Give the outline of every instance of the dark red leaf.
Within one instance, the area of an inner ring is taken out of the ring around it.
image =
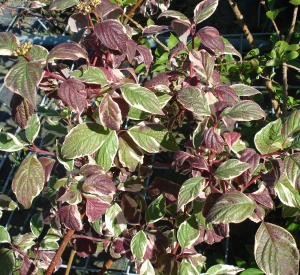
[[[135,225],[140,223],[140,217],[141,219],[140,213],[141,215],[140,211],[139,206],[136,200],[129,194],[124,194],[122,197],[121,202],[121,206],[125,217],[128,223],[131,224]]]
[[[107,175],[97,174],[92,174],[87,178],[82,186],[82,190],[87,193],[96,195],[101,196],[112,196],[116,193],[116,188],[114,184],[111,179]]]
[[[82,224],[81,218],[77,205],[70,205],[65,203],[59,207],[59,215],[61,222],[65,224],[65,226],[76,231],[78,231],[82,230],[83,225]]]
[[[126,251],[130,249],[130,240],[125,238],[117,238],[113,240],[112,245],[113,248],[116,253],[124,254]]]
[[[192,157],[193,155],[183,151],[176,151],[175,155],[174,153],[174,158],[173,158],[174,160],[172,164],[173,165],[175,166],[177,171],[182,168],[182,167],[184,163],[187,159]]]
[[[231,104],[228,106],[233,106],[235,103],[239,101],[237,96],[235,92],[230,86],[222,84],[214,86],[212,90],[215,94],[220,100],[229,104]]]
[[[242,153],[242,154],[239,160],[243,162],[245,162],[251,164],[251,167],[241,174],[238,178],[239,182],[244,185],[245,185],[251,180],[253,172],[256,168],[258,165],[260,161],[260,157],[259,155],[254,149],[250,148],[246,148]]]
[[[105,201],[100,197],[93,195],[85,195],[86,201],[86,214],[90,222],[95,222],[93,221],[99,220],[109,207],[111,202]]]
[[[204,205],[202,211],[204,217],[206,217],[210,210],[214,205],[218,198],[220,198],[222,195],[222,193],[210,193],[207,197]]]
[[[210,128],[204,132],[204,140],[207,148],[217,153],[221,153],[223,150],[224,141],[222,137],[217,133],[216,133],[214,128]]]
[[[208,48],[214,51],[216,50],[222,52],[223,52],[225,46],[223,41],[219,34],[218,30],[213,27],[209,26],[208,26],[201,28],[196,34],[196,35],[200,40],[203,45]]]
[[[54,251],[50,251],[40,250],[39,248],[38,252],[38,256],[41,261],[47,266],[50,264],[53,258],[56,254],[56,252]],[[57,262],[56,266],[55,267],[55,271],[57,271],[59,269],[62,264],[62,259],[60,258]]]
[[[79,257],[85,258],[89,256],[90,256],[96,252],[97,245],[92,240],[81,238],[74,238],[73,241],[75,247],[76,253]]]
[[[77,32],[84,28],[88,27],[89,23],[87,15],[84,14],[80,12],[79,13],[75,13],[70,16],[68,20],[68,25],[70,26],[70,30],[73,32]]]
[[[38,159],[39,161],[42,165],[45,171],[45,182],[48,182],[50,177],[53,166],[54,166],[55,160],[47,157],[39,157]]]
[[[186,46],[184,43],[180,41],[171,51],[169,55],[169,60],[175,56],[180,52],[183,51],[188,51],[187,47]]]
[[[105,173],[102,167],[98,165],[92,164],[85,164],[87,165],[83,165],[80,169],[80,172],[86,176],[87,177],[88,177],[93,174],[105,174]]]
[[[150,89],[150,90],[154,88],[156,87],[154,86],[162,85],[169,86],[170,82],[169,80],[170,76],[165,73],[161,73],[156,76],[152,78],[144,84],[144,87]]]
[[[10,106],[12,110],[12,118],[15,123],[21,128],[23,129],[27,128],[28,124],[29,121],[34,112],[34,107],[28,100],[17,94],[14,94],[11,100],[10,105]]]
[[[110,49],[115,50],[122,52],[126,52],[127,46],[128,37],[125,32],[123,26],[119,21],[110,19],[100,23],[96,24],[94,30],[96,34],[99,39],[106,47]]]
[[[274,208],[274,204],[273,200],[270,195],[269,191],[265,186],[264,184],[261,184],[260,188],[256,191],[250,194],[247,195],[252,198],[257,202],[266,207],[272,209]]]
[[[147,71],[147,73],[149,69],[151,64],[152,64],[153,58],[152,54],[150,49],[143,45],[138,45],[136,49],[139,54],[140,54],[140,58],[139,58],[141,62],[139,63],[144,63]]]
[[[60,86],[58,93],[59,96],[62,100],[64,102],[75,112],[78,113],[82,113],[85,108],[87,108],[87,102],[86,100],[87,94],[85,90],[85,85],[81,82],[75,79],[67,79],[67,80],[63,82]]]
[[[160,194],[164,193],[166,198],[167,204],[171,204],[177,202],[178,194],[180,189],[180,185],[174,183],[165,179],[159,178],[155,178],[150,185],[148,189],[148,193],[152,199],[153,200],[159,196]]]
[[[225,132],[223,135],[226,143],[227,143],[228,146],[231,151],[232,149],[232,148],[235,142],[236,142],[240,139],[241,135],[240,133],[236,132]]]
[[[130,39],[128,39],[127,44],[127,58],[130,63],[133,61],[135,56],[136,56],[137,44],[134,40]]]
[[[205,162],[205,158],[201,156],[195,157],[197,156],[194,156],[188,159],[187,160],[191,166],[193,170],[194,169],[205,170],[209,171],[209,169],[206,160]]]
[[[31,275],[36,273],[37,272],[37,268],[35,264],[34,264],[32,260],[29,259],[29,257],[25,256],[23,259],[21,267],[19,271],[19,274],[22,275]]]

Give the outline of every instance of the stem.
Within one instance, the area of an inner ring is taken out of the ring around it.
[[[144,0],[138,0],[136,4],[132,7],[128,13],[127,17],[129,19],[128,17],[131,17],[132,15],[135,11],[142,3]]]
[[[234,1],[236,0],[228,0],[229,3],[236,17],[238,22],[242,29],[245,35],[248,42],[252,49],[256,48],[254,41],[253,35],[251,33],[247,25],[244,20],[244,18],[240,11],[236,2]]]
[[[72,248],[69,258],[67,268],[65,272],[65,275],[69,275],[70,269],[71,271],[71,267],[76,251],[73,249]]]
[[[109,268],[112,264],[114,260],[111,258],[109,259],[108,259],[106,263],[104,265],[101,270],[98,274],[99,275],[104,275],[105,273]]]
[[[172,251],[171,253],[174,255],[176,255],[177,251],[178,250],[180,246],[179,242],[177,242],[176,246]]]
[[[66,79],[56,74],[49,72],[50,71],[45,71],[46,76],[52,77],[53,78],[64,82]]]
[[[75,231],[76,230],[70,229],[69,229],[63,239],[60,245],[48,268],[46,271],[45,275],[51,275],[62,255],[62,254],[67,246],[71,238]]]
[[[90,13],[88,13],[88,17],[89,23],[92,29],[93,31],[94,29],[94,25],[92,21],[92,19]]]
[[[294,8],[292,21],[290,29],[288,35],[286,39],[286,42],[289,43],[292,36],[294,32],[295,27],[297,19],[298,10],[298,6],[297,4]]]
[[[109,242],[111,240],[106,239],[91,237],[92,236],[80,235],[75,234],[70,238],[75,239],[80,239],[78,238],[85,239],[91,240],[97,242],[103,242],[104,240]]]
[[[283,78],[282,93],[282,102],[283,100],[282,107],[282,116],[285,117],[286,117],[287,113],[287,105],[288,91],[288,87],[287,74],[288,68],[289,67],[285,66],[286,62],[283,62],[282,73],[283,73],[282,80]]]
[[[299,72],[300,72],[300,68],[294,66],[287,63],[283,63],[283,66],[287,66],[285,67],[291,68]]]
[[[39,153],[52,156],[56,156],[57,155],[53,152],[46,151],[39,148],[33,144],[32,144],[31,148],[28,149],[36,153]]]
[[[246,189],[251,185],[258,179],[262,176],[261,175],[257,175],[257,176],[253,178],[253,179],[248,182],[248,184],[242,189],[245,190]]]
[[[278,40],[280,40],[280,32],[274,20],[269,18],[271,21],[275,29],[276,33],[278,37]],[[264,7],[267,13],[269,10],[266,5],[265,2],[266,1],[261,1],[261,3]]]
[[[141,30],[143,31],[144,29],[141,25],[127,15],[128,14],[123,13],[124,16],[128,19],[137,27]],[[158,44],[166,51],[169,52],[170,50],[160,41],[154,36],[152,35],[149,36]]]

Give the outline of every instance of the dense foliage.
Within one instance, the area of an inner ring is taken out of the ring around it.
[[[212,15],[217,8],[218,0],[203,0],[195,8],[192,20],[179,12],[166,9],[158,16],[172,18],[170,26],[150,25],[144,29],[123,10],[127,3],[115,4],[107,0],[98,1],[53,0],[49,8],[55,11],[71,8],[72,13],[68,21],[72,31],[81,33],[80,42],[61,43],[50,50],[28,42],[21,44],[16,36],[10,33],[0,33],[0,55],[16,56],[17,62],[6,75],[5,84],[14,94],[11,104],[13,120],[21,129],[17,135],[0,131],[0,149],[9,153],[23,152],[24,158],[13,178],[11,188],[15,197],[0,194],[1,209],[6,212],[32,208],[34,201],[42,198],[45,202],[41,212],[35,211],[30,222],[30,231],[11,238],[8,228],[0,227],[1,256],[0,263],[2,274],[18,273],[22,274],[51,273],[60,266],[62,253],[68,244],[81,258],[104,250],[113,259],[124,256],[135,263],[139,274],[263,274],[299,274],[299,251],[295,240],[291,233],[268,218],[275,211],[284,217],[298,217],[300,210],[300,110],[293,110],[289,116],[272,121],[253,99],[259,91],[243,83],[229,84],[221,81],[222,68],[216,62],[224,63],[228,57],[242,59],[240,53],[211,26],[196,28],[199,24]],[[257,268],[248,269],[220,263],[206,269],[201,245],[217,243],[230,235],[230,223],[241,223],[247,219],[259,225],[255,237],[254,254]],[[152,168],[162,166],[175,170],[176,177],[162,177],[153,173]],[[259,131],[251,136],[243,135],[242,126],[255,121],[259,126]],[[50,99],[48,106],[39,106],[36,94],[38,88]],[[163,46],[154,34],[172,31],[168,43]],[[159,3],[146,1],[144,11],[153,12]],[[152,53],[146,36],[152,36],[159,45]],[[153,154],[159,154],[171,162],[153,161]],[[298,51],[299,47],[294,46],[286,50]]]

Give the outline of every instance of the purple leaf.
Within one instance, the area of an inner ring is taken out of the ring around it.
[[[241,156],[239,160],[243,162],[245,162],[251,164],[251,167],[241,174],[238,178],[241,184],[245,185],[251,180],[253,172],[259,164],[260,160],[260,156],[259,155],[255,150],[251,148],[248,148],[243,151]]]
[[[26,256],[24,256],[19,273],[21,275],[31,275],[36,274],[36,273],[38,270],[36,266],[30,258]]]
[[[85,194],[84,196],[86,199],[86,214],[88,218],[89,222],[93,222],[97,220],[99,220],[109,207],[110,205],[110,201],[106,201],[99,197],[98,196]]]
[[[45,182],[48,182],[50,177],[53,166],[54,166],[55,160],[47,157],[39,157],[38,159],[39,161],[42,165],[44,169],[45,173]]]
[[[171,31],[170,30],[169,26],[161,25],[163,26],[155,25],[150,25],[152,26],[148,26],[143,30],[142,35],[145,36],[161,34],[167,32]]]
[[[241,134],[237,132],[226,132],[223,134],[224,138],[224,139],[228,146],[231,151],[233,146],[240,138],[241,136]]]
[[[140,59],[143,64],[144,62],[147,71],[147,73],[149,69],[151,64],[152,64],[153,58],[152,54],[150,49],[143,45],[138,45],[136,49],[138,53],[139,53],[141,57]]]
[[[34,112],[34,107],[28,100],[17,94],[14,94],[11,100],[10,105],[10,106],[12,110],[12,118],[13,120],[20,128],[25,129],[28,125],[28,123],[30,119]]]
[[[67,80],[63,82],[60,86],[58,93],[59,97],[63,100],[61,101],[65,102],[74,112],[78,113],[82,113],[85,108],[87,108],[87,103],[86,99],[87,95],[85,88],[85,85],[81,82],[75,79],[67,79]]]
[[[235,103],[239,101],[239,100],[236,94],[232,88],[230,88],[230,86],[222,84],[221,84],[213,87],[213,92],[221,101],[225,102],[230,106],[234,105]]]
[[[93,174],[102,174],[104,175],[105,173],[102,167],[98,165],[92,164],[85,164],[87,165],[83,165],[80,169],[80,172],[87,177],[88,177]]]
[[[54,251],[47,251],[39,249],[38,254],[39,257],[42,262],[47,266],[50,264],[53,258],[56,254],[56,252]],[[55,267],[55,271],[57,271],[60,267],[62,263],[62,259],[60,258],[57,263]]]
[[[188,36],[190,35],[190,32],[191,24],[186,22],[179,19],[176,19],[171,22],[171,26],[174,31],[177,35],[180,41],[186,44]]]
[[[76,231],[78,231],[82,230],[83,226],[81,219],[81,217],[77,205],[70,205],[65,203],[59,207],[59,216],[62,224],[63,223],[64,223],[66,227],[72,229]]]
[[[62,43],[56,46],[50,51],[47,59],[47,63],[56,59],[71,60],[78,60],[79,58],[83,58],[87,60],[88,64],[89,62],[88,55],[85,49],[83,48],[78,44],[73,42],[68,42],[70,43]]]
[[[180,185],[174,183],[165,179],[159,178],[155,178],[150,185],[148,189],[148,193],[150,196],[152,200],[153,200],[163,193],[164,193],[165,196],[167,201],[167,205],[169,204],[176,203],[177,201],[178,196],[180,188]]]
[[[114,130],[118,131],[119,130],[122,123],[122,120],[121,111],[118,104],[114,101],[109,93],[107,93],[105,97],[102,100],[99,106],[99,115],[100,121],[102,125]]]
[[[71,15],[68,20],[68,25],[70,26],[70,30],[73,32],[77,32],[84,28],[88,27],[89,23],[87,15],[84,14],[80,12],[79,12]]]
[[[125,238],[115,238],[112,243],[112,246],[115,252],[118,253],[123,254],[127,251],[130,250],[130,240],[129,240]]]
[[[155,88],[155,86],[162,85],[168,86],[170,85],[170,81],[169,80],[170,76],[165,73],[161,73],[156,76],[152,78],[144,84],[144,87],[149,89],[151,90]]]
[[[127,43],[127,58],[130,63],[133,61],[135,56],[136,56],[137,44],[134,40],[130,39],[129,39]]]
[[[187,51],[188,53],[188,50],[186,46],[183,42],[180,41],[171,51],[169,55],[169,60],[170,60],[180,52],[183,51]]]
[[[111,179],[107,175],[99,174],[92,174],[85,180],[82,186],[82,190],[87,193],[96,195],[101,196],[112,196],[116,193],[116,188],[114,184]]]
[[[108,0],[102,0],[100,4],[97,5],[95,9],[95,13],[98,17],[102,19],[101,22],[106,16],[106,19],[117,19],[123,12],[122,8],[121,8],[117,5],[113,4]]]
[[[125,30],[123,26],[119,21],[110,19],[100,23],[96,24],[94,30],[96,34],[99,39],[106,47],[110,49],[115,50],[122,52],[126,52],[127,46],[128,37],[125,32]]]
[[[216,133],[214,128],[210,128],[204,132],[204,140],[207,148],[217,153],[221,153],[223,151],[224,141],[222,137],[217,133]]]
[[[122,197],[121,201],[121,205],[124,215],[126,219],[129,224],[136,225],[140,223],[141,216],[141,212],[139,208],[139,206],[136,200],[128,194],[124,194]]]
[[[273,199],[272,199],[268,190],[265,186],[264,184],[261,184],[260,188],[256,191],[248,195],[248,196],[252,198],[257,202],[266,207],[272,209],[274,208],[274,204]]]
[[[224,43],[222,39],[219,35],[219,34],[218,30],[213,27],[209,26],[208,26],[201,28],[196,34],[196,35],[200,40],[203,45],[213,51],[216,51],[223,52],[224,48]]]
[[[177,151],[174,155],[174,160],[172,164],[173,165],[175,165],[177,171],[182,168],[182,167],[184,163],[187,159],[192,157],[193,155],[190,154],[186,152],[182,151]]]

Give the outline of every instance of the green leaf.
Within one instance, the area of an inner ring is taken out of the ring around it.
[[[299,56],[299,53],[296,51],[292,51],[290,52],[285,54],[283,59],[286,61],[289,61],[295,59]]]
[[[67,8],[71,7],[79,3],[79,0],[53,0],[51,3],[50,7],[48,8],[51,10],[63,10]]]
[[[102,70],[96,67],[84,65],[78,69],[71,72],[70,75],[76,79],[86,83],[92,84],[96,84],[101,85],[107,84],[107,80],[106,76]]]
[[[286,156],[284,159],[284,169],[286,173],[288,179],[294,188],[300,191],[300,153],[296,153],[289,156]]]
[[[30,223],[30,227],[33,234],[37,237],[39,237],[42,232],[44,226],[43,221],[42,213],[36,213],[36,214],[32,216]]]
[[[20,45],[20,43],[16,36],[13,34],[9,32],[1,32],[0,35],[0,56],[11,56],[16,48]]]
[[[183,259],[180,264],[179,269],[179,274],[182,275],[198,275],[199,273],[194,265],[185,259]]]
[[[234,159],[229,159],[220,165],[215,172],[215,175],[219,178],[225,180],[229,180],[235,178],[240,175],[245,171],[251,167],[251,165],[247,163],[239,161],[240,160]]]
[[[146,251],[147,243],[147,241],[146,234],[141,230],[133,237],[131,241],[130,246],[132,253],[137,260],[140,261],[142,260]]]
[[[235,84],[230,86],[235,92],[238,96],[251,96],[256,94],[260,94],[262,93],[258,90],[250,86],[242,84]]]
[[[14,269],[15,263],[15,259],[13,250],[5,249],[7,248],[2,248],[0,251],[0,266],[1,274],[4,275],[11,275]]]
[[[178,229],[177,236],[177,238],[182,248],[190,248],[192,245],[198,238],[200,234],[200,231],[198,223],[194,214],[192,216],[182,223],[180,225]]]
[[[225,108],[225,110],[221,113],[221,117],[225,117],[230,118],[237,121],[247,121],[258,120],[266,117],[265,113],[258,104],[250,100],[243,100],[231,107]]]
[[[206,1],[202,1],[195,7],[194,12],[194,21],[196,25],[203,21],[212,15],[215,11],[218,5],[219,0],[204,0]]]
[[[282,127],[282,123],[281,119],[278,119],[272,122],[271,122],[264,127],[258,132],[256,134],[254,138],[255,145],[258,150],[261,154],[265,154],[275,152],[283,148],[283,143],[284,141],[281,132]]]
[[[62,145],[57,142],[56,145],[57,150],[56,153],[57,160],[58,160],[60,164],[62,164],[67,171],[72,171],[74,167],[74,160],[72,159],[68,159],[64,157],[63,156],[61,151]]]
[[[62,147],[62,154],[64,158],[74,159],[80,157],[91,154],[98,150],[104,142],[109,133],[109,130],[100,125],[93,123],[82,123],[71,129],[70,133],[66,137]]]
[[[276,10],[271,10],[266,12],[266,16],[270,19],[274,21],[277,16],[278,15],[280,11],[279,9],[274,9]]]
[[[300,5],[300,0],[291,0],[288,2],[294,5]]]
[[[207,223],[216,223],[214,224],[221,223],[239,223],[251,216],[255,208],[254,201],[248,197],[244,194],[238,191],[231,191],[224,194],[219,198],[217,200],[212,208],[210,209],[206,218]]]
[[[127,134],[119,137],[119,146],[118,155],[120,163],[125,167],[126,167],[132,172],[136,170],[139,165],[143,163],[144,154],[143,153],[132,140]]]
[[[127,226],[127,222],[125,218],[121,208],[117,203],[113,203],[107,210],[105,214],[105,220],[106,226],[111,233],[116,237],[120,235],[126,228]]]
[[[294,149],[300,149],[300,132],[294,139],[292,142],[291,147]]]
[[[288,137],[292,137],[292,136],[295,132],[300,131],[300,122],[299,124],[300,118],[300,110],[296,110],[288,117],[283,126],[282,131],[282,132],[284,139],[287,139]]]
[[[10,197],[6,196],[7,195],[0,194],[0,210],[5,210],[10,211],[14,210],[18,207],[17,203],[13,201]]]
[[[102,167],[105,172],[109,170],[111,167],[115,157],[118,149],[119,143],[118,137],[116,131],[112,130],[111,129],[109,133],[106,137],[98,152],[96,156],[96,163]]]
[[[196,177],[189,179],[183,183],[180,189],[178,197],[178,212],[182,207],[183,206],[192,201],[202,192],[205,185],[205,178],[204,178],[200,176],[198,177]]]
[[[244,270],[243,268],[236,267],[231,265],[221,264],[217,264],[219,265],[215,265],[209,268],[206,273],[201,273],[201,275],[223,275],[236,274]]]
[[[148,207],[145,214],[146,221],[149,223],[153,223],[163,218],[166,212],[166,200],[163,194],[162,194],[154,200]]]
[[[28,62],[25,60],[19,62],[12,67],[6,75],[4,80],[6,85],[11,91],[20,95],[24,98],[28,100],[33,106],[36,106],[36,89],[40,82],[43,76],[43,69],[44,65],[43,65],[38,61],[32,61]]]
[[[0,243],[11,243],[11,239],[9,233],[6,229],[5,227],[1,226],[0,227]]]
[[[144,261],[140,268],[139,273],[141,275],[156,275],[156,274],[152,265],[150,261],[148,259]]]
[[[167,45],[170,50],[174,48],[178,43],[179,42],[178,38],[171,33],[169,38],[167,42]]]
[[[288,206],[300,209],[300,195],[298,191],[292,186],[285,174],[283,174],[279,179],[274,188],[277,195],[282,203]]]
[[[144,150],[149,153],[156,153],[162,150],[176,151],[179,150],[175,139],[172,134],[168,132],[166,128],[162,125],[158,124],[148,124],[146,125],[142,124],[139,126],[135,126],[131,128],[128,132],[129,136],[133,139],[136,144]]]
[[[126,102],[132,106],[143,111],[154,114],[164,115],[160,107],[159,101],[155,94],[152,91],[137,84],[126,84],[121,87],[122,94]]]
[[[129,111],[127,115],[128,118],[134,120],[143,120],[151,116],[151,114],[143,111],[134,107],[130,107]]]
[[[240,275],[261,275],[265,274],[259,269],[255,268],[247,268],[247,269],[243,271]]]
[[[23,161],[16,173],[12,182],[12,190],[15,194],[18,200],[26,209],[30,208],[33,199],[40,193],[43,188],[45,179],[45,173],[42,165],[37,159],[35,155],[31,155]]]
[[[13,134],[9,133],[4,133],[0,132],[0,149],[1,151],[12,152],[18,151],[24,148],[24,146]]]
[[[190,87],[188,88],[182,89],[182,90],[178,92],[178,100],[186,109],[190,110],[194,114],[196,118],[199,118],[203,116],[210,116],[211,114],[209,107],[208,102],[203,91],[195,87]]]
[[[41,46],[37,45],[33,45],[31,49],[30,48],[29,57],[31,61],[45,61],[46,61],[48,54],[49,54],[47,49]],[[45,62],[41,62],[43,63]]]
[[[25,134],[28,141],[32,144],[37,136],[39,132],[40,128],[40,121],[37,115],[35,114],[31,116],[28,127],[25,130]]]
[[[267,274],[299,274],[299,254],[296,243],[292,235],[286,230],[276,225],[265,222],[263,222],[260,226],[256,233],[255,237],[255,241],[254,254],[256,262],[259,268]]]

